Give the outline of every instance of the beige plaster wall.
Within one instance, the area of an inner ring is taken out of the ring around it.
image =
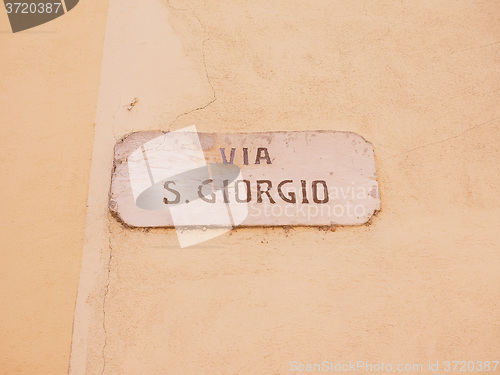
[[[288,374],[290,362],[340,361],[413,362],[498,359],[500,344],[499,312],[500,280],[498,168],[500,108],[498,97],[500,28],[496,1],[445,1],[441,2],[347,1],[193,1],[111,0],[104,48],[91,171],[82,266],[71,358],[71,374]],[[180,250],[173,230],[127,230],[106,213],[113,144],[126,133],[137,130],[174,129],[194,124],[202,131],[256,131],[322,129],[354,131],[374,144],[383,208],[370,225],[325,232],[315,228],[283,229],[238,229],[196,247]],[[59,244],[61,228],[24,211],[13,214],[17,234],[9,230],[10,247],[23,250],[35,273],[43,266],[62,273],[55,282],[45,271],[26,282],[20,258],[5,250],[13,267],[8,267],[10,301],[20,297],[15,288],[25,291],[25,297],[49,295],[62,317],[26,297],[10,308],[13,315],[24,307],[24,315],[11,317],[5,325],[14,343],[5,345],[6,363],[18,353],[39,354],[39,361],[16,362],[27,374],[31,365],[56,366],[46,356],[63,356],[68,352],[71,311],[79,268],[83,211],[64,208],[48,213],[55,220],[74,223],[74,236]],[[48,263],[33,256],[32,247],[50,239],[44,249],[55,256],[72,247],[65,263]],[[84,196],[87,185],[70,179],[61,185],[72,205],[75,188]],[[84,65],[92,71],[79,83],[88,87],[98,82],[99,58]],[[56,139],[74,155],[75,147],[58,128]],[[38,236],[24,234],[30,220],[41,226]],[[65,333],[47,334],[63,321],[67,322]],[[10,182],[13,190],[34,191],[25,184]],[[91,130],[81,137],[88,143],[82,155],[90,151]],[[56,166],[60,160],[43,148],[43,154]],[[124,107],[135,97],[140,99],[131,112]],[[84,100],[95,103],[95,86]],[[57,85],[50,74],[39,83]],[[43,335],[35,335],[30,327],[44,327]],[[8,107],[12,124],[19,115]],[[21,133],[33,139],[39,130]],[[53,288],[39,286],[51,279]],[[89,22],[90,11],[79,18]],[[64,96],[76,108],[79,102]],[[56,199],[64,196],[47,189]]]
[[[107,6],[107,1],[82,1],[72,12],[50,23],[13,35],[2,3],[0,9],[0,117],[2,134],[0,138],[0,192],[0,282],[1,298],[0,321],[0,374],[20,374],[67,375],[78,279],[80,270],[96,106]]]

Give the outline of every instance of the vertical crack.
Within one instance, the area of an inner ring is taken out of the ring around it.
[[[111,236],[111,221],[108,217],[108,233],[109,231],[108,243],[109,253],[107,269],[107,274],[104,291],[102,310],[103,317],[102,324],[103,329],[104,333],[104,341],[101,354],[103,366],[102,367],[101,375],[103,375],[105,371],[106,367],[106,359],[105,352],[107,345],[107,340],[106,317],[106,304],[109,291],[110,278],[112,258],[113,256],[113,252]]]
[[[167,131],[170,132],[173,125],[177,120],[181,117],[206,108],[217,100],[217,97],[215,93],[215,90],[212,84],[209,76],[207,67],[205,54],[204,49],[204,45],[209,39],[210,38],[203,40],[202,45],[201,52],[202,52],[204,68],[207,81],[211,88],[212,92],[212,99],[206,104],[189,111],[180,114],[173,120],[169,126]]]
[[[169,133],[173,125],[177,120],[181,117],[206,108],[217,100],[217,98],[214,87],[209,76],[208,71],[205,52],[205,43],[211,39],[207,38],[202,41],[201,46],[202,60],[207,81],[211,89],[212,93],[212,99],[208,103],[196,108],[180,114],[171,122],[167,130]],[[194,10],[185,9],[181,8],[176,8],[171,5],[169,0],[163,0],[167,7],[174,11],[185,11],[190,12],[193,16],[198,22],[204,31],[204,35],[209,35],[205,26],[201,21],[199,17]]]

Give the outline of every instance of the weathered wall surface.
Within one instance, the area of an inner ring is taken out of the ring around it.
[[[157,373],[255,374],[288,373],[290,361],[315,362],[326,359],[400,362],[493,357],[499,347],[497,299],[500,285],[498,241],[498,175],[494,165],[499,155],[498,56],[498,29],[493,3],[461,2],[454,6],[424,2],[417,6],[384,2],[323,2],[304,5],[299,2],[161,2],[150,0],[144,4],[112,1],[106,37],[96,135],[88,216],[96,219],[86,231],[91,241],[83,252],[89,256],[83,267],[72,357],[72,374]],[[128,132],[140,130],[170,130],[194,124],[202,131],[244,131],[330,129],[356,131],[374,144],[382,197],[382,210],[369,226],[325,232],[314,229],[241,229],[181,251],[172,230],[130,230],[124,228],[105,212],[113,143]],[[139,102],[130,112],[124,107],[137,96]]]
[[[283,1],[124,1],[111,0],[104,52],[90,184],[83,261],[73,341],[72,374],[287,374],[291,360],[307,363],[321,361],[417,362],[498,358],[500,345],[499,312],[500,277],[498,176],[500,107],[498,99],[500,28],[496,1],[397,2],[319,1],[311,3]],[[239,229],[192,248],[179,250],[173,229],[130,230],[123,227],[106,212],[114,143],[124,135],[137,130],[171,130],[195,124],[200,131],[219,132],[328,129],[356,132],[374,144],[383,210],[368,225],[325,232],[314,228],[284,229]],[[55,285],[71,297],[58,297],[66,307],[74,294],[79,248],[77,239],[70,241],[73,267],[60,269],[74,283],[59,280]],[[25,248],[16,243],[24,229],[19,225],[17,235],[8,234],[12,248],[24,248],[34,270],[40,262],[29,249],[40,237],[23,237]],[[30,302],[24,321],[35,311],[45,311],[44,325],[50,323],[53,314]],[[10,356],[28,340],[28,329],[23,327],[24,339],[11,347]],[[57,352],[42,348],[39,353],[58,355],[68,349],[63,344]],[[65,246],[52,241],[50,251],[59,254]],[[71,217],[73,210],[63,208],[56,217]],[[22,276],[10,275],[33,294]],[[136,96],[139,100],[131,112],[125,108]],[[37,349],[42,344],[34,339],[30,345]],[[45,274],[32,280],[52,280]],[[61,319],[71,320],[67,308]],[[67,182],[68,197],[74,186]]]
[[[1,293],[0,332],[0,374],[67,374],[72,331],[73,317],[80,269],[91,156],[107,6],[107,0],[94,1],[83,1],[68,14],[53,21],[30,30],[12,34],[4,6],[0,4],[0,117],[2,134],[0,138],[0,192],[0,287]]]

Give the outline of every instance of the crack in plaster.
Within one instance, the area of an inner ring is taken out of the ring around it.
[[[478,128],[500,119],[500,117],[498,117],[482,123],[471,127],[456,135],[448,137],[448,138],[441,140],[429,143],[410,149],[398,154],[392,156],[386,159],[387,160],[395,158],[415,151],[434,145],[440,144],[460,137],[470,131]]]

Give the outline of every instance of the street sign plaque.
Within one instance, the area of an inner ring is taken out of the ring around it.
[[[197,133],[194,127],[165,133],[159,131],[137,132],[126,137],[116,144],[109,206],[112,213],[125,224],[131,227],[163,227],[312,226],[358,225],[366,223],[381,207],[372,145],[357,134],[337,131],[315,131],[240,133]]]

